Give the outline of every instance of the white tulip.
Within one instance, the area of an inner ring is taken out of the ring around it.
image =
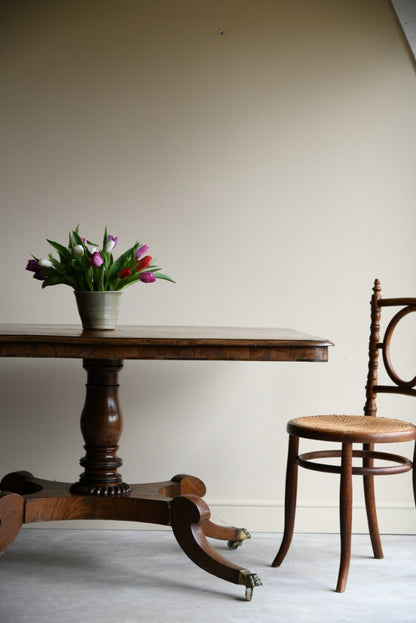
[[[39,266],[46,268],[49,268],[53,266],[52,262],[49,260],[45,258],[41,258],[38,262]]]
[[[82,257],[84,254],[84,249],[82,245],[79,244],[74,246],[74,250],[75,254],[79,257]]]

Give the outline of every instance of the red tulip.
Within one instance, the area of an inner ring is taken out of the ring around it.
[[[129,267],[127,267],[122,269],[118,272],[118,276],[120,279],[124,279],[127,277],[131,275],[131,268]]]
[[[136,271],[139,272],[144,270],[149,267],[151,263],[153,258],[149,255],[148,255],[136,262]]]

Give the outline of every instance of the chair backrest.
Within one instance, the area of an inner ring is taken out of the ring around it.
[[[369,347],[369,363],[366,390],[366,402],[364,408],[364,415],[375,416],[377,412],[376,399],[377,393],[392,393],[416,396],[416,376],[408,381],[402,379],[396,372],[393,366],[390,353],[391,339],[394,331],[401,320],[410,313],[416,312],[416,298],[382,298],[380,281],[375,279],[371,304],[371,323]],[[381,311],[383,307],[396,307],[397,309],[384,332],[383,339],[380,339],[381,327]],[[392,383],[388,385],[378,385],[378,376],[379,354],[381,349],[384,368]]]

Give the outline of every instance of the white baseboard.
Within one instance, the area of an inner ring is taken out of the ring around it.
[[[213,501],[209,504],[213,520],[221,524],[241,525],[253,531],[262,532],[282,532],[284,524],[284,510],[283,503],[240,503],[226,503]],[[313,533],[339,533],[339,510],[337,505],[323,505],[318,503],[307,505],[298,503],[296,515],[295,528],[296,532]],[[383,505],[378,507],[379,532],[387,534],[416,534],[416,510],[414,506]],[[356,505],[353,511],[353,533],[368,533],[368,528],[365,507]]]

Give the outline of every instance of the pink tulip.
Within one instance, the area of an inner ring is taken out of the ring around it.
[[[93,252],[90,258],[91,265],[96,268],[100,267],[104,262],[104,261],[98,251],[94,251],[96,252]]]
[[[144,283],[151,283],[155,281],[156,279],[154,275],[151,271],[146,271],[148,272],[142,272],[140,275],[139,279]]]
[[[148,245],[144,244],[143,243],[136,251],[135,256],[136,260],[138,260],[143,257],[143,256],[149,249]]]

